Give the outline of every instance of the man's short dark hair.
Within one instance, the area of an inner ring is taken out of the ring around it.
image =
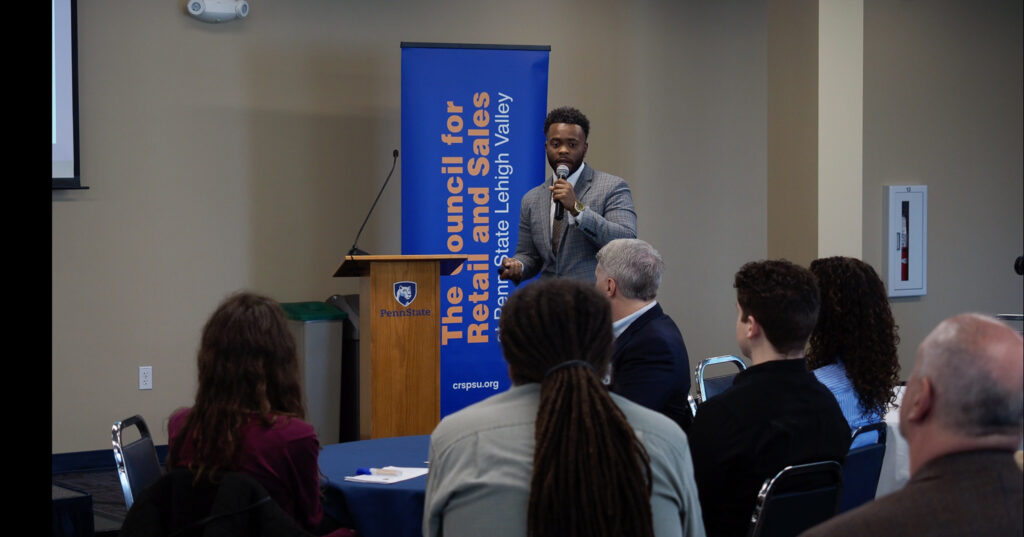
[[[735,275],[734,287],[737,291],[737,298],[743,320],[752,314],[762,327],[769,342],[779,353],[789,353],[803,350],[817,320],[820,306],[819,290],[814,275],[809,270],[785,260],[764,260],[746,263]]]
[[[576,108],[566,106],[554,109],[549,112],[546,118],[544,126],[544,132],[546,136],[550,125],[558,123],[572,124],[580,126],[584,133],[585,137],[589,138],[589,121],[585,115]]]

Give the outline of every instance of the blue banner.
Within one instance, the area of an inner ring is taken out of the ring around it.
[[[546,115],[549,47],[523,47],[402,43],[402,138],[402,254],[461,254],[470,257],[453,275],[441,277],[441,339],[440,404],[442,417],[508,388],[510,382],[498,339],[498,325],[501,309],[515,286],[498,278],[497,269],[503,258],[515,254],[521,197],[545,178],[543,123]]]

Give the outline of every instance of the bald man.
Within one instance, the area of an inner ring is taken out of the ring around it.
[[[921,342],[900,408],[900,432],[908,442],[911,478],[903,489],[834,518],[805,532],[802,537],[819,537],[911,535],[943,536],[964,535],[1023,535],[1022,509],[1024,478],[1012,455],[1021,443],[1024,421],[1024,351],[1020,335],[996,319],[978,314],[961,314],[942,322]]]

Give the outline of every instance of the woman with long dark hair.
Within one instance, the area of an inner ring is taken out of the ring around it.
[[[230,296],[218,307],[204,327],[198,357],[198,387],[193,407],[177,410],[168,421],[169,445],[168,467],[188,467],[197,479],[215,479],[219,471],[239,471],[249,474],[265,488],[274,501],[304,529],[314,533],[323,533],[337,526],[324,519],[320,493],[318,459],[320,446],[313,427],[303,420],[305,415],[298,375],[295,341],[288,329],[284,311],[275,300],[243,291]]]
[[[836,256],[814,260],[809,267],[817,278],[821,296],[821,306],[818,320],[809,341],[808,364],[818,379],[833,392],[853,432],[859,427],[882,421],[890,405],[895,403],[895,387],[899,381],[899,366],[897,350],[899,338],[883,283],[871,265],[855,258]]]
[[[423,535],[454,537],[465,536],[600,537],[703,536],[704,530],[687,441],[680,427],[662,415],[608,392],[598,374],[606,370],[613,346],[610,304],[590,285],[567,279],[546,279],[528,285],[512,295],[501,311],[499,335],[513,385],[510,389],[446,417],[432,433]]]

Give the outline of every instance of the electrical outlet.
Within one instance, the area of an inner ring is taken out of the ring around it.
[[[149,390],[153,389],[153,375],[152,366],[139,366],[139,390]]]

